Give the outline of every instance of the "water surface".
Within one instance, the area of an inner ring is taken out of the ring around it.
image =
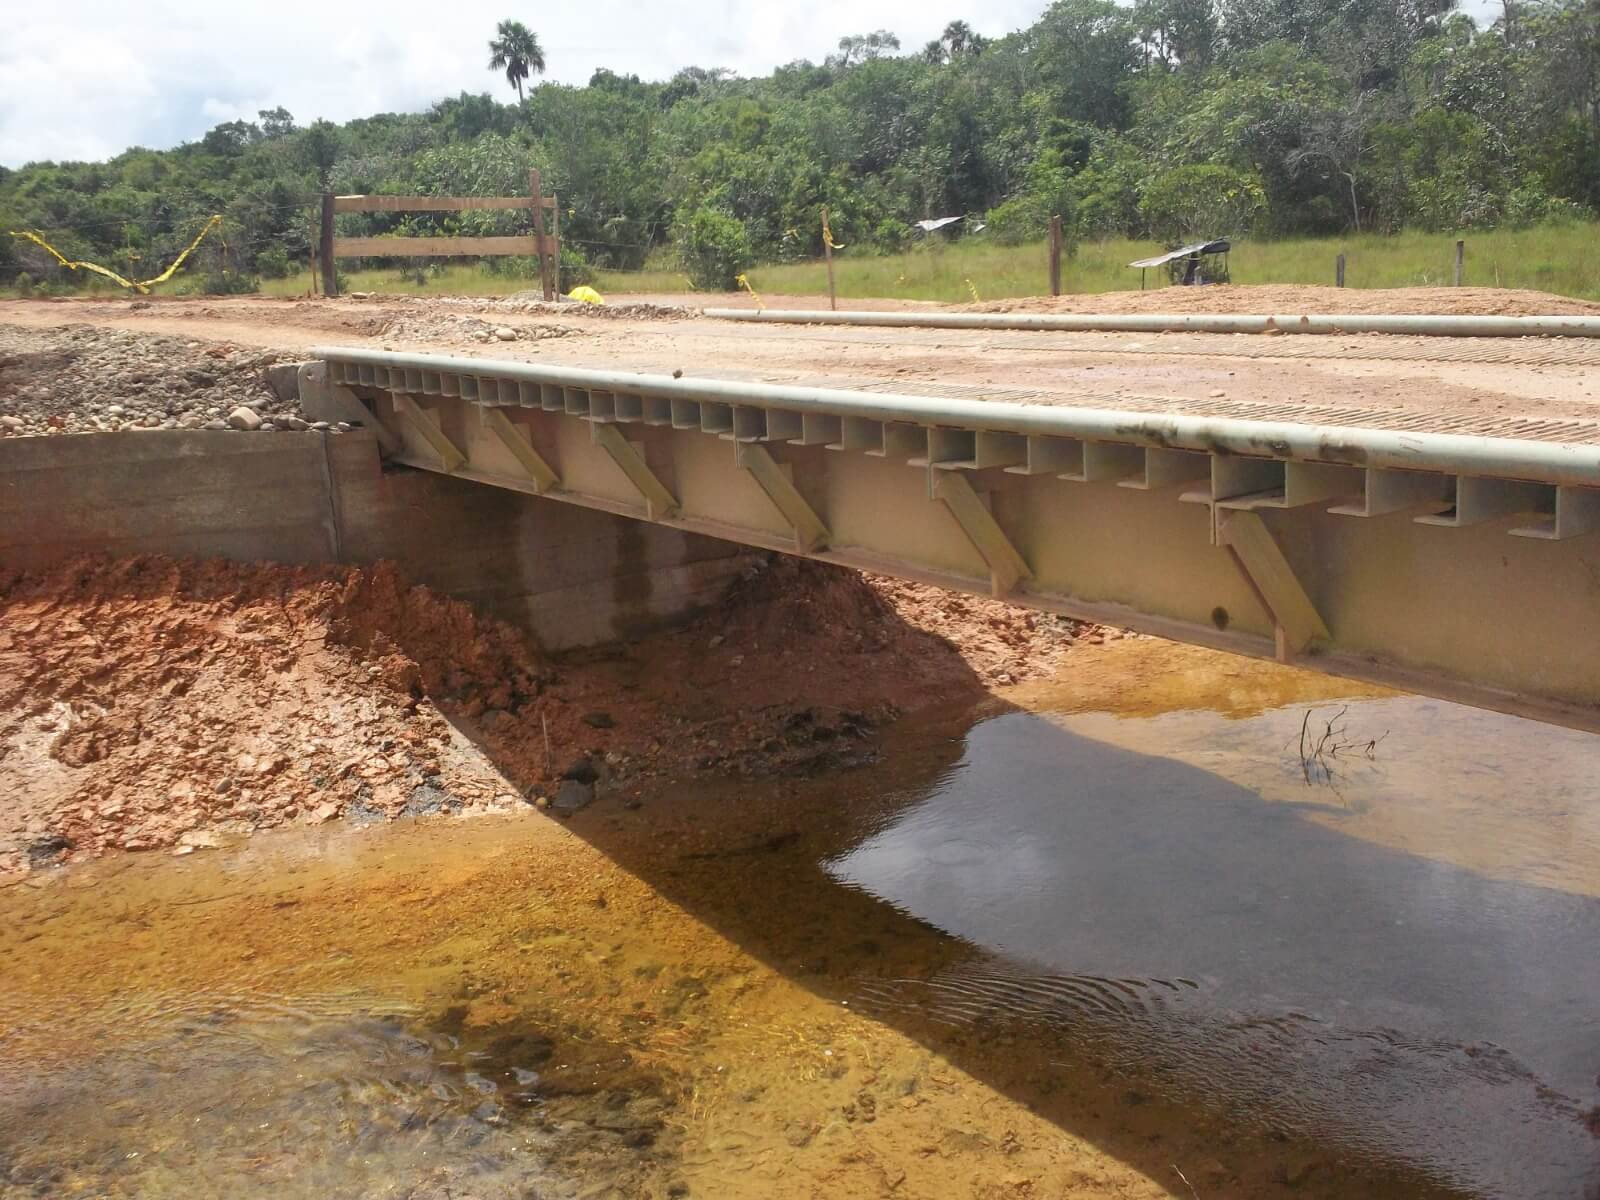
[[[1174,674],[1159,642],[1107,648],[1106,670],[1162,679],[1158,702],[1131,686],[1087,700],[1079,684],[906,724],[884,738],[878,765],[824,778],[716,782],[591,806],[566,825],[541,815],[283,832],[194,858],[124,856],[0,892],[0,1196],[453,1197],[651,1195],[1600,1196],[1595,1129],[1600,921],[1600,743],[1587,736],[1427,701],[1361,692],[1211,655]],[[1343,753],[1304,760],[1299,734],[1332,720]]]

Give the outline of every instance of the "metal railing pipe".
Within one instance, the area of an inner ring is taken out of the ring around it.
[[[957,329],[1148,333],[1185,332],[1240,334],[1384,334],[1441,337],[1553,337],[1600,338],[1600,317],[1564,316],[1444,316],[1365,314],[1335,315],[1119,314],[1050,314],[919,311],[839,311],[706,308],[702,314],[708,318],[770,324],[812,324]]]
[[[331,347],[312,350],[317,357],[334,362],[514,380],[597,391],[833,414],[890,422],[1057,437],[1248,456],[1514,479],[1571,486],[1600,487],[1600,444],[1537,441],[1470,435],[1333,426],[1181,414],[1137,413],[1115,409],[1115,397],[1104,397],[1108,407],[1026,404],[648,374],[487,359]]]

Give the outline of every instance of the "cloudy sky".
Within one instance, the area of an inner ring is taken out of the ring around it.
[[[0,165],[15,166],[35,159],[98,160],[136,144],[161,148],[197,138],[213,125],[282,105],[302,124],[319,117],[337,121],[384,111],[415,110],[462,89],[508,91],[503,79],[486,71],[486,43],[499,19],[519,16],[539,34],[553,81],[583,83],[597,66],[663,79],[684,66],[724,67],[755,75],[796,58],[822,59],[842,34],[890,28],[907,48],[922,45],[954,17],[963,15],[982,34],[999,35],[1033,21],[1046,0],[816,0],[794,5],[765,0],[584,0],[546,0],[519,13],[511,0],[390,0],[368,5],[306,0],[134,0],[38,0],[11,10],[0,38]],[[1468,0],[1468,11],[1486,8],[1490,0]]]

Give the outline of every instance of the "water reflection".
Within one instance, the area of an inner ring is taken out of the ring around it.
[[[1596,1142],[1584,1122],[1600,1066],[1600,899],[1504,880],[1342,834],[1206,770],[1086,738],[1028,713],[994,717],[971,730],[962,761],[928,795],[826,865],[833,876],[990,953],[927,976],[869,984],[864,994],[879,1006],[969,1025],[1052,1026],[1074,1045],[1127,1068],[1158,1062],[1167,1088],[1374,1156],[1422,1162],[1436,1176],[1493,1196],[1573,1194],[1596,1184]],[[1121,721],[1123,745],[1251,748],[1256,768],[1284,774],[1283,728],[1301,719],[1297,711],[1232,724],[1207,714],[1186,714],[1187,739],[1161,721]],[[1359,701],[1357,723],[1398,731],[1391,744],[1432,738],[1430,756],[1451,752],[1425,701]],[[1600,742],[1530,725],[1517,731],[1532,758],[1547,765],[1552,746],[1568,752],[1551,779],[1600,767]],[[1385,771],[1369,764],[1349,786],[1361,808],[1386,803]],[[1469,765],[1454,778],[1434,773],[1434,789],[1463,789],[1483,780]],[[1349,802],[1313,792],[1337,814]],[[1506,720],[1473,713],[1473,724]]]

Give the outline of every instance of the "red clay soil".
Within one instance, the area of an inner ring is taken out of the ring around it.
[[[635,796],[648,781],[713,771],[749,774],[825,769],[871,758],[876,727],[896,715],[1052,670],[1077,638],[1099,640],[1116,634],[978,599],[777,556],[750,574],[719,607],[683,630],[583,655],[541,660],[514,629],[402,579],[394,569],[299,568],[148,558],[79,561],[40,576],[0,576],[0,882],[14,882],[39,867],[111,849],[193,848],[281,824],[501,806],[554,797],[562,775]]]

